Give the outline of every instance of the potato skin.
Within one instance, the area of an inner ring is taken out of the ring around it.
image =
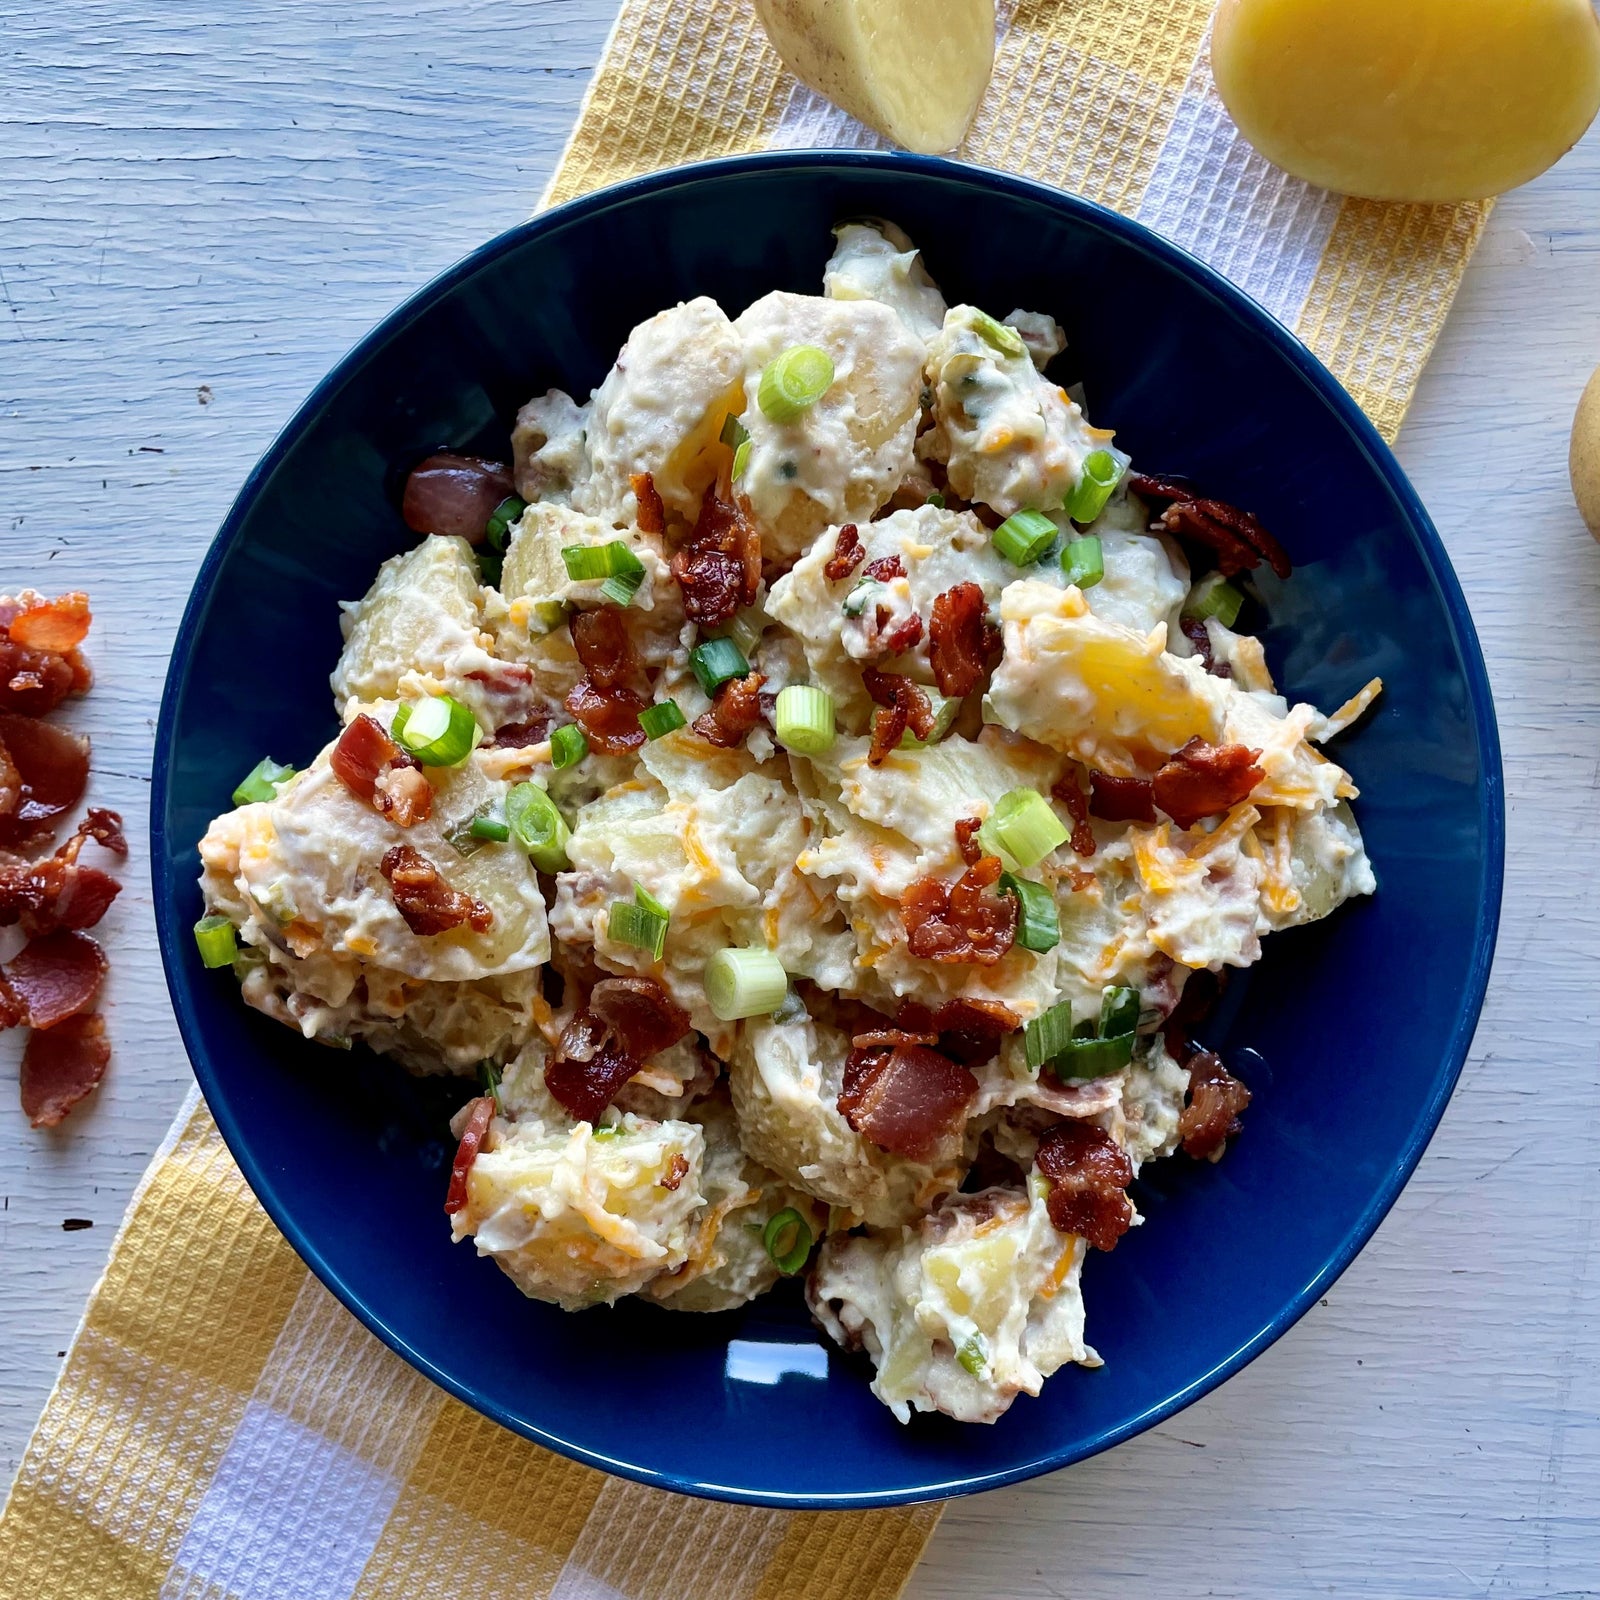
[[[1600,369],[1597,369],[1587,385],[1576,412],[1571,438],[1569,465],[1572,484],[1579,511],[1592,534],[1600,541]]]

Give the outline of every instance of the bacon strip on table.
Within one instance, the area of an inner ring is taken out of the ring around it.
[[[1092,857],[1097,851],[1097,841],[1090,820],[1090,799],[1079,783],[1075,768],[1069,766],[1052,787],[1052,795],[1064,805],[1073,821],[1073,828],[1070,838],[1071,849],[1082,858]]]
[[[98,993],[109,966],[103,950],[93,938],[80,932],[64,929],[29,940],[24,949],[0,970],[0,1022],[8,1015],[12,1026],[23,1024],[38,1029],[49,1029],[89,1007]]]
[[[1092,1123],[1074,1120],[1055,1125],[1041,1137],[1036,1157],[1037,1169],[1051,1182],[1046,1204],[1051,1223],[1061,1232],[1079,1235],[1097,1250],[1110,1251],[1133,1223],[1133,1209],[1124,1192],[1134,1176],[1130,1159],[1107,1133]]]
[[[475,545],[483,541],[489,520],[496,508],[516,491],[510,467],[500,462],[442,451],[427,458],[412,470],[405,487],[401,510],[406,525],[417,533],[462,537]]]
[[[1229,1137],[1241,1131],[1240,1115],[1251,1103],[1251,1094],[1246,1086],[1227,1072],[1220,1057],[1213,1051],[1200,1050],[1188,1062],[1189,1084],[1186,1102],[1179,1119],[1179,1133],[1185,1153],[1196,1159],[1214,1159],[1221,1154]]]
[[[981,685],[991,659],[1001,648],[1001,632],[989,621],[987,603],[982,588],[974,582],[963,582],[940,594],[934,601],[929,628],[929,655],[935,679],[942,694],[960,699]]]
[[[33,1128],[57,1126],[70,1110],[94,1090],[104,1076],[112,1053],[103,1018],[95,1012],[75,1015],[48,1029],[32,1032],[24,1049],[20,1077],[21,1105]]]
[[[896,1027],[920,1033],[932,1032],[940,1051],[969,1066],[979,1065],[994,1058],[1005,1035],[1021,1028],[1023,1020],[1005,1004],[994,1001],[958,998],[931,1009],[916,1001],[903,1001],[896,1019]]]
[[[710,708],[692,723],[693,732],[719,748],[731,748],[741,744],[762,720],[761,689],[766,680],[762,674],[753,672],[744,677],[727,681],[716,690]]]
[[[911,955],[943,964],[970,963],[989,966],[1001,960],[1014,944],[1019,913],[1017,896],[994,892],[1003,870],[999,857],[986,856],[970,867],[953,886],[931,878],[917,880],[906,889],[901,905]]]
[[[760,533],[737,496],[725,501],[717,484],[705,492],[694,531],[671,557],[670,568],[682,591],[686,618],[704,627],[726,622],[738,610],[755,602],[761,575]]]
[[[390,882],[396,907],[412,932],[420,936],[438,935],[467,923],[475,932],[486,932],[493,924],[494,914],[488,905],[453,888],[431,861],[409,845],[396,845],[387,851],[380,862],[380,873]]]
[[[643,533],[662,534],[666,531],[666,515],[663,501],[655,486],[652,473],[646,472],[630,475],[630,483],[635,495],[637,508],[636,524]]]
[[[336,743],[330,758],[331,769],[349,791],[400,827],[409,827],[431,816],[433,790],[414,758],[404,751],[370,714],[362,713],[352,720]]]
[[[122,886],[102,870],[77,864],[84,841],[91,838],[118,855],[126,855],[127,848],[118,814],[99,808],[90,808],[86,819],[54,855],[32,863],[17,857],[0,858],[0,926],[19,924],[30,937],[55,931],[59,928],[86,929],[99,922]]]
[[[882,672],[871,666],[863,668],[863,682],[869,696],[879,709],[873,715],[871,745],[868,758],[869,766],[878,767],[898,745],[908,726],[918,739],[927,739],[933,732],[935,717],[925,691],[902,675]]]
[[[37,717],[46,714],[69,695],[85,693],[92,683],[92,673],[77,647],[86,633],[91,620],[87,596],[76,591],[51,600],[32,590],[23,590],[18,596],[0,595],[0,711]]]
[[[63,655],[82,643],[89,629],[92,618],[87,593],[73,591],[51,600],[30,596],[19,611],[7,622],[7,636],[11,642],[26,649]]]
[[[921,1044],[901,1043],[888,1050],[854,1049],[848,1057],[837,1107],[852,1129],[881,1148],[912,1160],[932,1159],[941,1144],[960,1131],[979,1086],[968,1068]]]
[[[467,1200],[467,1185],[469,1174],[489,1130],[495,1111],[495,1100],[488,1095],[472,1100],[453,1165],[444,1209],[447,1214],[453,1215],[465,1207]]]
[[[834,552],[824,564],[824,577],[830,582],[839,582],[850,576],[866,557],[860,540],[857,525],[852,523],[842,526],[836,536]]]
[[[1107,821],[1153,824],[1156,820],[1151,780],[1131,777],[1119,777],[1091,771],[1089,809],[1092,815]]]
[[[1157,523],[1179,537],[1204,545],[1216,555],[1218,568],[1226,578],[1259,566],[1264,558],[1280,580],[1289,578],[1292,568],[1289,558],[1277,540],[1250,514],[1228,503],[1196,495],[1191,486],[1177,480],[1136,474],[1128,482],[1132,491],[1145,499],[1168,503]]]
[[[1239,745],[1214,746],[1195,736],[1159,769],[1152,781],[1152,799],[1181,828],[1189,828],[1203,818],[1223,813],[1247,798],[1265,775],[1256,762],[1262,752]]]
[[[545,1083],[552,1096],[575,1118],[595,1124],[610,1102],[652,1056],[678,1042],[690,1031],[690,1019],[656,979],[645,977],[603,979],[592,987],[587,1006],[564,1028],[556,1054],[545,1067]]]
[[[56,827],[61,817],[78,803],[88,782],[90,741],[49,723],[13,713],[0,713],[0,847],[25,842]]]

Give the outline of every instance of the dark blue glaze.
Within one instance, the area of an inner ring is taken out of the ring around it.
[[[1471,1040],[1488,974],[1502,886],[1501,768],[1489,689],[1470,619],[1439,539],[1389,451],[1339,385],[1276,322],[1215,274],[1130,221],[1039,185],[925,158],[801,152],[716,163],[641,179],[551,212],[489,243],[390,316],[320,385],[251,475],[204,562],[180,630],[157,735],[151,847],[160,938],[182,1034],[220,1128],[264,1207],[319,1276],[380,1338],[453,1393],[526,1436],[604,1469],[673,1489],[787,1506],[861,1506],[967,1493],[1062,1466],[1131,1436],[1207,1391],[1282,1333],[1348,1264],[1395,1198],[1437,1123]],[[862,213],[893,217],[917,240],[950,300],[1048,310],[1063,322],[1094,413],[1145,468],[1178,471],[1257,511],[1296,558],[1290,583],[1263,582],[1269,655],[1286,692],[1331,708],[1378,670],[1389,685],[1374,714],[1336,748],[1363,790],[1358,810],[1382,890],[1321,926],[1276,937],[1212,1026],[1214,1043],[1242,1050],[1257,1092],[1245,1133],[1220,1166],[1158,1163],[1139,1193],[1150,1220],[1084,1271],[1090,1335],[1107,1365],[1065,1370],[987,1429],[925,1418],[903,1428],[869,1394],[862,1362],[821,1348],[793,1284],[742,1312],[702,1320],[631,1303],[572,1316],[524,1299],[494,1267],[450,1243],[441,1204],[450,1145],[443,1118],[461,1091],[413,1081],[375,1058],[324,1051],[245,1010],[228,975],[202,971],[193,948],[198,838],[260,756],[305,763],[335,728],[327,677],[340,647],[336,601],[362,595],[381,560],[412,542],[395,509],[405,470],[440,444],[503,454],[516,405],[554,382],[581,396],[600,379],[632,324],[683,297],[712,294],[732,313],[773,287],[817,293],[834,222]]]

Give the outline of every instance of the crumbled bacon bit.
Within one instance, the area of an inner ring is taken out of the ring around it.
[[[1163,1034],[1167,1051],[1179,1064],[1185,1064],[1198,1048],[1190,1039],[1192,1029],[1213,1011],[1227,983],[1227,971],[1212,972],[1206,968],[1189,973],[1175,1005],[1163,1023]]]
[[[601,754],[618,754],[639,748],[645,743],[646,736],[638,721],[638,714],[648,706],[646,700],[631,688],[598,689],[585,678],[566,696],[565,707],[584,732],[591,748]]]
[[[1199,617],[1185,616],[1180,618],[1180,629],[1194,648],[1195,654],[1209,674],[1222,679],[1232,679],[1232,667],[1227,663],[1217,663],[1206,622]]]
[[[1133,1209],[1124,1192],[1134,1175],[1128,1155],[1099,1126],[1083,1121],[1067,1121],[1050,1128],[1040,1141],[1036,1158],[1037,1169],[1052,1182],[1046,1204],[1051,1223],[1061,1232],[1079,1235],[1097,1250],[1109,1251],[1133,1223]]]
[[[1163,765],[1152,780],[1152,794],[1155,804],[1181,828],[1191,828],[1198,820],[1224,812],[1246,799],[1265,775],[1255,763],[1261,752],[1239,745],[1213,746],[1196,736]]]
[[[860,541],[857,524],[846,524],[840,528],[836,538],[834,551],[824,564],[824,576],[830,582],[839,582],[850,576],[864,559],[865,553]]]
[[[380,873],[390,882],[396,907],[412,932],[420,936],[433,936],[467,923],[475,932],[485,932],[494,924],[493,910],[483,902],[454,889],[432,862],[408,845],[396,845],[387,851],[380,862]]]
[[[863,669],[863,682],[869,696],[878,708],[873,717],[871,746],[868,757],[869,765],[878,767],[898,744],[909,725],[916,738],[927,739],[934,729],[934,714],[924,690],[901,675],[881,672],[871,665]]]
[[[690,1020],[657,979],[645,976],[606,978],[596,983],[590,992],[587,1010],[608,1029],[611,1037],[624,1052],[640,1062],[677,1043],[690,1032]]]
[[[685,616],[702,627],[726,622],[739,608],[755,602],[761,575],[760,533],[737,497],[725,502],[715,484],[706,491],[694,531],[671,557],[670,568],[683,593]]]
[[[602,979],[590,993],[588,1007],[576,1015],[563,1031],[557,1052],[545,1069],[545,1083],[552,1096],[576,1119],[595,1123],[617,1094],[651,1056],[676,1043],[690,1031],[690,1020],[656,979],[644,977]]]
[[[1022,1027],[1022,1019],[1005,1004],[993,1001],[958,998],[943,1003],[935,1010],[912,1000],[902,1003],[896,1020],[898,1027],[916,1032],[931,1031],[938,1035],[938,1048],[945,1054],[970,1066],[982,1064],[997,1055],[1001,1038]]]
[[[1133,822],[1151,824],[1156,821],[1151,780],[1129,777],[1119,777],[1091,771],[1090,776],[1091,791],[1089,805],[1091,814],[1104,820],[1115,822]]]
[[[683,1179],[689,1173],[690,1165],[686,1157],[681,1153],[675,1152],[668,1163],[666,1171],[660,1180],[658,1186],[670,1192],[675,1192],[679,1187]]]
[[[761,688],[766,680],[762,674],[753,672],[744,677],[727,681],[716,691],[710,708],[692,723],[693,732],[722,749],[740,745],[762,720]]]
[[[1220,571],[1227,578],[1258,567],[1264,558],[1279,579],[1288,579],[1293,567],[1281,545],[1255,517],[1226,502],[1198,496],[1192,488],[1180,481],[1136,474],[1129,481],[1130,490],[1145,499],[1168,503],[1158,522],[1170,532],[1203,545],[1215,553]]]
[[[82,662],[76,651],[61,655],[26,649],[0,637],[0,711],[37,717],[48,713],[70,694],[85,691],[90,681],[87,666],[83,666],[81,682],[74,665]]]
[[[921,615],[914,611],[890,628],[891,608],[881,604],[875,607],[875,619],[878,632],[876,647],[879,658],[884,659],[902,654],[915,648],[923,636],[924,627]]]
[[[544,742],[548,738],[553,718],[548,712],[541,712],[529,721],[501,725],[486,744],[486,748],[522,749]]]
[[[1001,647],[1001,633],[988,619],[987,604],[982,588],[974,582],[963,582],[940,594],[934,601],[929,628],[930,661],[940,693],[960,699],[981,685],[990,660]]]
[[[412,756],[405,752],[370,714],[362,713],[352,720],[336,743],[330,758],[331,769],[349,791],[401,827],[409,827],[431,816],[432,788]]]
[[[976,865],[982,855],[982,849],[976,838],[982,826],[982,819],[975,817],[957,819],[954,829],[957,850],[964,863],[968,866]]]
[[[99,922],[122,886],[102,870],[77,864],[85,839],[92,838],[109,850],[125,856],[127,847],[117,813],[91,807],[86,818],[54,855],[33,864],[19,858],[0,858],[0,927],[19,923],[30,937],[55,931],[59,928],[85,929]]]
[[[495,1114],[495,1100],[488,1095],[472,1100],[453,1164],[444,1209],[447,1214],[454,1215],[463,1209],[467,1202],[467,1186],[469,1175]]]
[[[851,1041],[853,1050],[858,1052],[891,1049],[900,1045],[917,1045],[931,1047],[938,1045],[938,1035],[936,1030],[907,1031],[899,1027],[873,1029],[853,1034]]]
[[[64,655],[82,642],[89,629],[92,618],[87,594],[75,590],[49,601],[41,597],[33,598],[10,620],[7,631],[9,640],[14,644],[28,650]]]
[[[921,1044],[902,1043],[886,1051],[857,1049],[847,1059],[838,1109],[852,1128],[879,1147],[914,1161],[933,1159],[942,1144],[960,1132],[979,1083],[966,1067]]]
[[[107,850],[119,856],[127,856],[128,847],[120,814],[105,808],[89,806],[85,817],[74,834],[61,848],[59,855],[71,850],[70,860],[75,861],[85,839],[91,838]]]
[[[1089,820],[1090,802],[1079,782],[1076,768],[1069,765],[1051,789],[1053,797],[1062,803],[1072,819],[1073,828],[1070,840],[1071,847],[1076,854],[1084,858],[1092,857],[1097,851],[1097,840]]]
[[[48,1029],[86,1009],[94,1001],[109,965],[99,944],[86,934],[63,929],[31,940],[17,956],[0,971],[0,980],[12,1003],[3,1008],[34,1029]]]
[[[902,914],[907,931],[908,947],[912,956],[944,964],[971,963],[989,966],[1001,960],[1014,943],[1019,912],[1017,897],[993,892],[1003,869],[999,858],[987,855],[970,867],[952,887],[932,878],[913,881],[902,898]]]
[[[1189,1084],[1185,1107],[1180,1115],[1178,1130],[1185,1153],[1196,1159],[1215,1159],[1225,1147],[1227,1140],[1241,1130],[1240,1114],[1250,1105],[1251,1095],[1246,1086],[1227,1072],[1216,1052],[1201,1050],[1188,1062]]]
[[[906,576],[902,559],[899,554],[892,554],[869,561],[863,569],[863,576],[883,583]]]
[[[34,1128],[57,1126],[74,1106],[91,1093],[104,1076],[111,1052],[103,1017],[96,1013],[77,1014],[46,1030],[33,1031],[26,1044],[21,1065],[20,1088],[22,1107]]]
[[[662,534],[666,531],[666,517],[664,503],[655,486],[652,473],[647,472],[631,475],[630,482],[637,503],[636,524],[643,533]]]
[[[484,539],[488,521],[499,504],[515,492],[511,469],[499,462],[442,451],[423,460],[409,475],[402,500],[402,516],[408,527],[418,533],[461,537],[476,545]]]
[[[77,804],[88,781],[89,741],[50,724],[23,715],[0,713],[0,746],[5,752],[0,774],[0,846],[21,842],[52,830],[62,816]]]
[[[618,606],[607,604],[594,609],[580,611],[573,615],[570,626],[575,651],[589,681],[598,689],[609,690],[628,685],[637,675],[639,667],[623,610]]]

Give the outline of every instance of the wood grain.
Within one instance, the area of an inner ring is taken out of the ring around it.
[[[1600,129],[1557,168],[1502,204],[1443,336],[1399,449],[1460,570],[1490,661],[1505,747],[1510,835],[1505,920],[1489,1003],[1461,1087],[1421,1168],[1368,1250],[1300,1326],[1240,1376],[1163,1428],[1068,1473],[952,1505],[909,1591],[917,1600],[1233,1596],[1600,1596],[1600,918],[1591,884],[1600,843],[1600,550],[1581,528],[1565,482],[1566,429],[1583,382],[1600,357]],[[85,586],[95,597],[98,688],[73,717],[95,740],[95,798],[123,810],[140,847],[105,933],[117,956],[108,1005],[118,1055],[100,1098],[56,1135],[33,1134],[6,1093],[0,1101],[0,1475],[13,1470],[131,1190],[189,1082],[155,953],[143,842],[153,725],[165,661],[197,561],[247,470],[313,383],[375,319],[470,247],[527,213],[554,163],[612,15],[611,0],[252,1],[204,9],[116,0],[0,1],[0,585]]]

